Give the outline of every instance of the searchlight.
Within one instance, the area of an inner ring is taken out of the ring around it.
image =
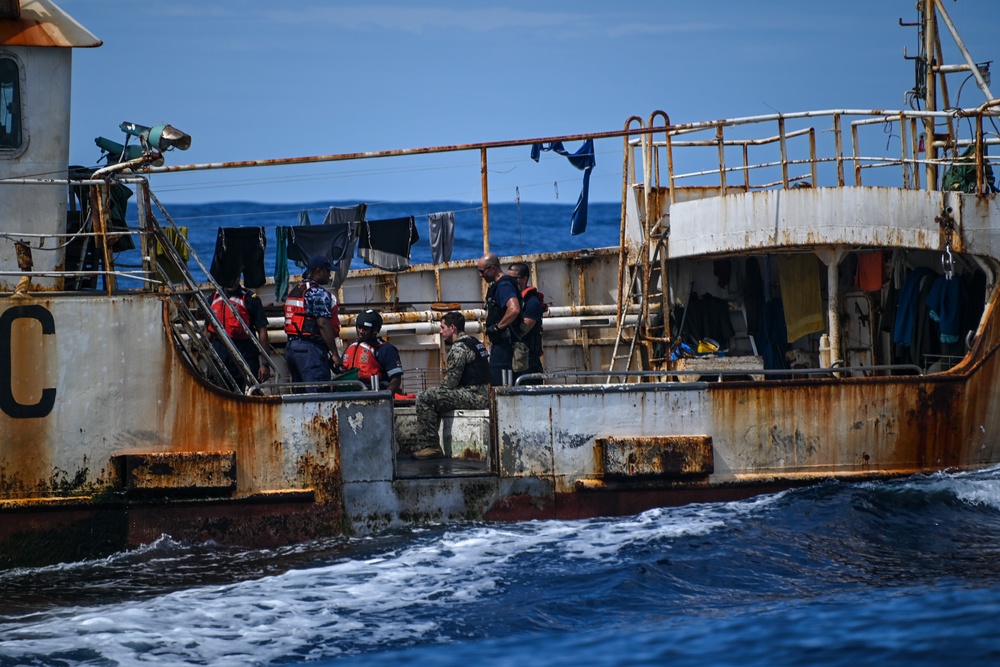
[[[124,121],[119,127],[127,136],[124,144],[102,137],[95,138],[95,144],[103,151],[102,160],[105,156],[109,165],[138,160],[145,158],[145,163],[158,166],[163,164],[162,152],[173,149],[186,150],[190,147],[192,139],[189,135],[168,124],[146,126]],[[129,137],[136,137],[140,145],[128,145]]]

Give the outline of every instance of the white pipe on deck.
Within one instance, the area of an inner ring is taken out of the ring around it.
[[[548,332],[572,330],[588,328],[613,328],[617,326],[615,314],[604,315],[564,317],[545,317],[543,321],[544,330]],[[440,322],[419,322],[388,324],[383,324],[381,334],[386,337],[410,335],[437,335],[440,330]],[[267,332],[271,343],[282,344],[287,343],[287,336],[280,326]],[[345,341],[352,341],[357,338],[356,331],[353,327],[342,326],[339,337]],[[467,321],[466,332],[473,335],[482,333],[482,325],[476,321]],[[629,315],[626,319],[626,324],[633,325],[637,320],[639,315]],[[282,322],[276,318],[269,318],[269,324],[273,321]]]

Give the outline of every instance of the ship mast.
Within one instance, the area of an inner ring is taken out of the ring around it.
[[[925,111],[938,111],[941,107],[938,102],[940,76],[940,92],[943,99],[943,108],[950,108],[945,77],[949,73],[970,72],[988,102],[994,98],[989,88],[989,63],[976,63],[972,58],[941,0],[921,0],[918,4],[919,21],[914,24],[899,24],[917,26],[920,52],[918,56],[911,58],[904,53],[904,57],[915,62],[916,72],[915,88],[907,93],[912,106],[916,100],[923,100]],[[954,147],[955,132],[949,119],[946,134],[936,133],[935,118],[925,118],[926,174],[928,183],[937,183],[937,162],[940,148]],[[965,60],[964,64],[944,65],[938,26],[939,15]]]

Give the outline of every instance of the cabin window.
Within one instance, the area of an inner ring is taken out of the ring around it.
[[[18,65],[13,59],[0,56],[0,150],[20,148],[22,141],[20,88]]]

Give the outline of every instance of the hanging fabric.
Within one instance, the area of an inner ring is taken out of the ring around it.
[[[166,251],[157,240],[155,254],[157,266],[171,284],[181,283],[184,279],[181,271],[168,256]],[[168,241],[186,265],[189,259],[189,246],[179,237],[188,238],[188,227],[178,227],[179,233],[172,227],[164,227],[163,231]]]
[[[348,207],[329,207],[323,224],[336,224],[359,223],[363,221],[366,214],[367,204],[360,204]]]
[[[265,284],[264,256],[266,247],[265,231],[263,227],[237,227],[235,228],[220,228],[218,232],[215,252],[211,266],[210,273],[221,286],[228,287],[242,274],[245,288],[255,289]]]
[[[775,255],[775,260],[778,266],[782,305],[787,333],[787,342],[792,343],[805,335],[823,330],[825,325],[822,306],[822,297],[819,280],[819,261],[813,254]]]
[[[455,225],[454,212],[440,212],[428,214],[428,229],[432,255],[432,263],[439,264],[450,261],[453,249]]]
[[[410,248],[420,239],[412,216],[401,218],[365,221],[361,225],[358,243],[358,256],[371,266],[391,271],[402,271],[409,268]]]
[[[276,228],[276,261],[274,274],[275,286],[275,298],[276,302],[281,302],[286,299],[289,288],[289,282],[287,241],[289,234],[290,227],[284,226]]]
[[[538,163],[541,151],[553,151],[568,158],[571,164],[576,168],[584,171],[582,190],[573,212],[571,226],[571,235],[583,234],[586,230],[588,213],[589,183],[591,173],[596,163],[593,140],[588,138],[577,152],[571,154],[566,150],[561,142],[553,142],[549,144],[536,143],[531,146],[531,159]]]
[[[345,281],[349,273],[353,257],[356,253],[357,243],[360,223],[364,221],[368,204],[364,203],[349,207],[330,207],[323,224],[348,224],[348,242],[332,276],[332,289],[338,289]]]
[[[859,288],[864,291],[876,291],[881,289],[884,283],[883,274],[884,259],[882,251],[874,251],[872,252],[862,252],[857,254],[857,262],[856,283]]]
[[[351,224],[340,224],[332,225],[324,224],[320,225],[288,227],[287,259],[295,262],[298,267],[305,268],[310,258],[317,255],[325,256],[335,263],[341,260],[350,248]]]

